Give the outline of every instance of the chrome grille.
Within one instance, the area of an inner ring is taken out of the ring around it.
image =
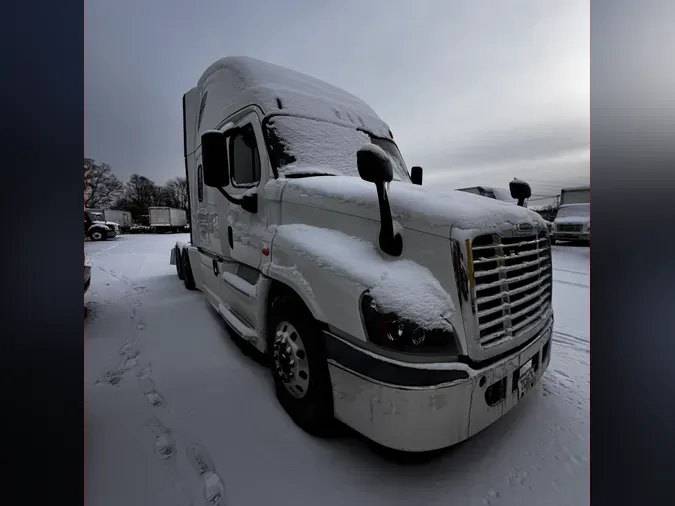
[[[534,234],[515,237],[505,237],[493,234],[476,237],[472,243],[472,260],[475,295],[477,324],[479,331],[479,342],[484,347],[489,347],[519,336],[531,330],[547,312],[550,306],[552,291],[552,269],[550,245],[547,231],[541,231]]]
[[[580,224],[561,224],[556,227],[558,231],[565,232],[581,232],[583,226]]]

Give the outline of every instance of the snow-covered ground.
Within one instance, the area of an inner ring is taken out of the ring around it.
[[[542,383],[504,418],[466,442],[429,458],[402,461],[376,449],[349,431],[330,441],[311,438],[294,425],[276,402],[270,375],[264,367],[241,351],[228,335],[223,322],[198,291],[186,291],[169,262],[170,247],[178,240],[189,240],[187,235],[131,235],[85,246],[92,269],[92,285],[85,298],[89,310],[85,322],[85,499],[87,506],[196,506],[210,504],[252,506],[269,504],[344,505],[573,505],[589,503],[589,248],[554,245],[554,282],[555,331],[552,361]]]

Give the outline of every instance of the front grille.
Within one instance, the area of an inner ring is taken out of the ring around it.
[[[581,232],[583,226],[580,224],[561,224],[557,226],[557,230],[561,232]]]
[[[473,273],[476,302],[476,315],[479,332],[479,342],[484,347],[489,347],[517,337],[531,330],[546,314],[551,302],[552,288],[552,272],[551,253],[547,231],[541,231],[531,235],[515,237],[504,237],[492,234],[476,237],[472,243]]]

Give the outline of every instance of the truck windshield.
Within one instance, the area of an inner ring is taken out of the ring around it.
[[[590,215],[590,204],[573,204],[560,207],[557,214],[557,218],[564,217],[585,217]]]
[[[102,214],[98,213],[91,213],[90,215],[90,219],[93,221],[105,221],[105,220]]]
[[[590,189],[581,189],[575,190],[569,189],[563,189],[561,192],[561,205],[569,204],[586,203],[590,203]]]
[[[267,122],[266,133],[271,160],[278,172],[288,177],[319,175],[335,175],[359,177],[356,156],[358,150],[365,144],[372,143],[384,150],[391,158],[395,181],[410,182],[410,178],[404,161],[395,143],[391,140],[378,137],[354,128],[337,124],[305,118],[289,116],[274,116]]]

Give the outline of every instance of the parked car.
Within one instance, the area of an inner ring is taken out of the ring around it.
[[[553,243],[559,240],[570,241],[582,241],[590,243],[590,203],[565,204],[560,207],[554,220],[551,239]]]

